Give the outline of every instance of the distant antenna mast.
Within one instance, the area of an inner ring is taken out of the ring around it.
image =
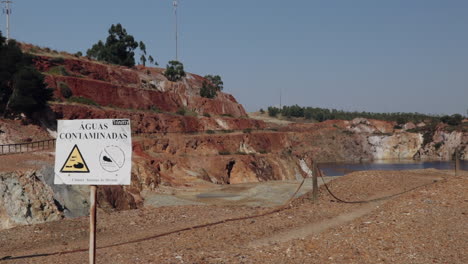
[[[10,38],[10,19],[11,9],[10,4],[13,2],[9,0],[4,0],[0,2],[3,3],[5,3],[5,9],[4,7],[3,11],[6,15],[6,40],[8,41]]]
[[[176,52],[176,61],[178,61],[178,23],[177,14],[178,0],[173,0],[174,11],[175,19],[175,34],[176,48],[175,46]]]

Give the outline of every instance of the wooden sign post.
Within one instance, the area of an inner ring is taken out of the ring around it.
[[[96,258],[96,218],[97,220],[96,214],[96,210],[97,190],[97,186],[95,185],[91,185],[90,188],[90,213],[89,244],[89,263],[91,264],[95,264]]]
[[[96,260],[96,226],[97,218],[96,211],[97,185],[130,185],[131,179],[131,163],[132,149],[130,120],[126,119],[89,119],[87,120],[58,120],[57,131],[54,184],[81,185],[90,185],[90,221],[89,254],[89,263],[94,264]]]

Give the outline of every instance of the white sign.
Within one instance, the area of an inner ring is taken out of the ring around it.
[[[131,177],[131,163],[132,149],[130,119],[88,119],[86,120],[58,120],[56,146],[55,169],[54,184],[86,185],[130,185]]]

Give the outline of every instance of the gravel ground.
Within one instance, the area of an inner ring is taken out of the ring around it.
[[[456,177],[450,172],[431,170],[414,171],[370,171],[353,173],[329,182],[330,190],[342,199],[355,201],[387,197],[388,199],[365,203],[339,203],[321,187],[319,202],[313,203],[305,196],[297,199],[284,210],[258,217],[218,224],[160,236],[166,232],[232,218],[269,212],[273,208],[233,206],[196,205],[150,208],[107,214],[103,212],[98,212],[98,263],[408,263],[468,263],[468,217],[468,172]],[[0,259],[8,255],[14,258],[0,263],[87,263],[88,218],[79,218],[31,226],[26,226],[0,231]],[[20,257],[37,254],[44,254],[84,248],[83,252],[46,256]]]

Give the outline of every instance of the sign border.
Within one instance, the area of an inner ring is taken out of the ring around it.
[[[77,144],[75,144],[70,153],[66,159],[65,162],[60,171],[62,173],[90,173],[89,167],[86,162],[80,150],[79,149]],[[75,148],[76,148],[82,159],[85,166],[86,166],[87,170],[86,172],[80,171],[64,171],[62,170],[66,167],[65,166],[69,160]]]

